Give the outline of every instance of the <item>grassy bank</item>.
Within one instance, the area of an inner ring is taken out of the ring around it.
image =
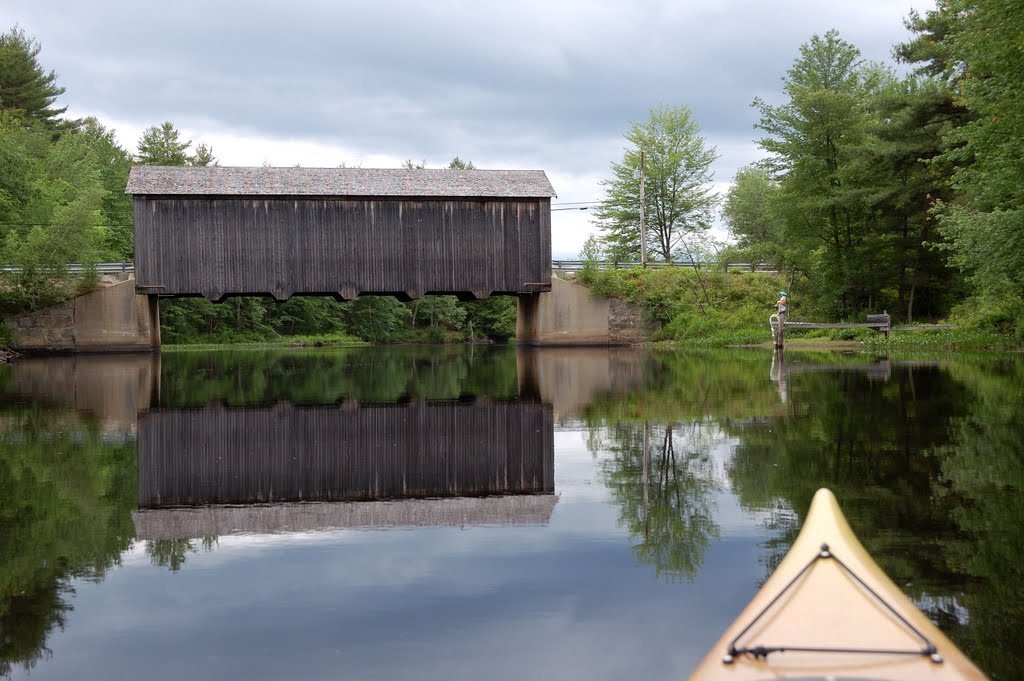
[[[770,344],[772,339],[768,321],[780,291],[792,288],[795,283],[779,274],[702,271],[687,268],[647,269],[634,268],[627,270],[583,269],[577,279],[596,294],[625,299],[642,306],[648,321],[660,327],[651,340],[657,343],[694,347],[716,347]],[[816,346],[825,345],[873,350],[1021,350],[1024,345],[1024,302],[1005,298],[998,300],[968,300],[943,321],[958,326],[952,330],[893,331],[888,338],[872,329],[817,329],[802,331],[786,330],[786,346]],[[860,322],[864,319],[839,320],[818,318],[813,311],[822,308],[821,301],[804,299],[798,294],[791,297],[791,320],[826,322]],[[796,288],[803,288],[797,277]]]
[[[314,335],[283,336],[270,340],[248,341],[239,341],[227,343],[186,343],[166,344],[162,345],[162,351],[221,350],[227,349],[250,348],[316,348],[365,346],[369,344],[360,339],[346,334],[322,334]]]

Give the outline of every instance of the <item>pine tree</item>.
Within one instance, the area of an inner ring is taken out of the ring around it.
[[[21,28],[16,26],[0,37],[0,110],[16,112],[42,123],[51,130],[59,130],[65,126],[59,117],[65,112],[67,107],[53,107],[57,97],[65,93],[65,88],[56,85],[57,77],[55,71],[45,72],[37,60],[41,47],[35,39],[27,36]]]
[[[191,140],[181,141],[179,132],[170,121],[166,121],[162,125],[149,127],[144,133],[138,144],[136,158],[138,163],[144,165],[179,166],[188,165],[190,160],[188,149],[191,144]]]

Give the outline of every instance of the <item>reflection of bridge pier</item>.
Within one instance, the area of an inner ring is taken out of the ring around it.
[[[630,347],[605,347],[527,348],[519,347],[516,354],[520,394],[532,397],[553,405],[555,419],[579,416],[581,411],[597,397],[603,395],[620,394],[640,385],[644,377],[645,363],[650,361],[650,354],[644,350]]]
[[[285,353],[282,360],[253,359],[244,364],[243,379],[276,372],[273,362],[284,361],[299,386],[312,374],[325,372],[341,380],[309,398],[315,403],[292,404],[288,385],[251,393],[248,404],[228,407],[240,382],[221,380],[238,366],[203,362],[199,372],[187,356],[133,355],[87,355],[21,359],[10,367],[8,392],[57,407],[70,408],[96,419],[105,430],[129,434],[137,445],[139,511],[133,515],[140,538],[211,535],[240,531],[427,524],[522,523],[546,522],[554,505],[553,419],[578,416],[593,399],[627,390],[640,384],[649,354],[639,349],[604,348],[468,348],[463,355],[447,347],[442,354],[456,372],[471,371],[466,384],[475,386],[493,372],[502,377],[495,397],[472,397],[471,392],[445,386],[446,402],[411,388],[421,382],[410,377],[423,369],[415,357],[376,348],[340,353],[337,358]],[[345,382],[349,367],[372,366],[383,373],[369,382],[401,376],[394,389],[375,392],[397,402],[367,403],[361,384]],[[367,362],[362,354],[395,353],[399,360]],[[161,371],[170,373],[161,387]]]
[[[104,432],[135,433],[139,413],[146,413],[152,404],[158,401],[160,389],[160,356],[148,354],[83,355],[21,358],[14,364],[7,393],[27,396],[44,403],[69,407],[98,419]]]

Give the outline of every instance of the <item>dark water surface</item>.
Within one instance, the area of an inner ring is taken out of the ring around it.
[[[270,352],[166,352],[162,355],[31,359],[0,368],[0,677],[40,679],[684,679],[785,553],[818,486],[830,486],[862,541],[887,573],[994,679],[1020,679],[1024,578],[1024,360],[1021,356],[885,358],[788,352],[784,361],[763,350],[662,354],[628,350],[527,350],[459,347]]]

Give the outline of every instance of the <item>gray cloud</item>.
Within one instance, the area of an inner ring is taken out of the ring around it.
[[[603,172],[621,153],[623,132],[657,104],[689,104],[711,143],[732,144],[739,138],[752,145],[756,115],[749,105],[755,96],[778,98],[781,78],[808,37],[835,27],[871,60],[886,60],[893,44],[907,37],[900,20],[912,6],[896,7],[888,0],[821,3],[816,0],[686,2],[487,2],[440,0],[428,3],[383,0],[373,3],[300,0],[291,3],[182,1],[173,5],[131,2],[80,3],[69,0],[11,0],[0,17],[7,26],[17,23],[42,43],[41,61],[58,72],[72,111],[97,112],[139,128],[171,119],[179,128],[241,133],[264,139],[301,139],[342,146],[363,154],[428,159],[436,166],[456,154],[480,164],[552,168],[579,175]]]

